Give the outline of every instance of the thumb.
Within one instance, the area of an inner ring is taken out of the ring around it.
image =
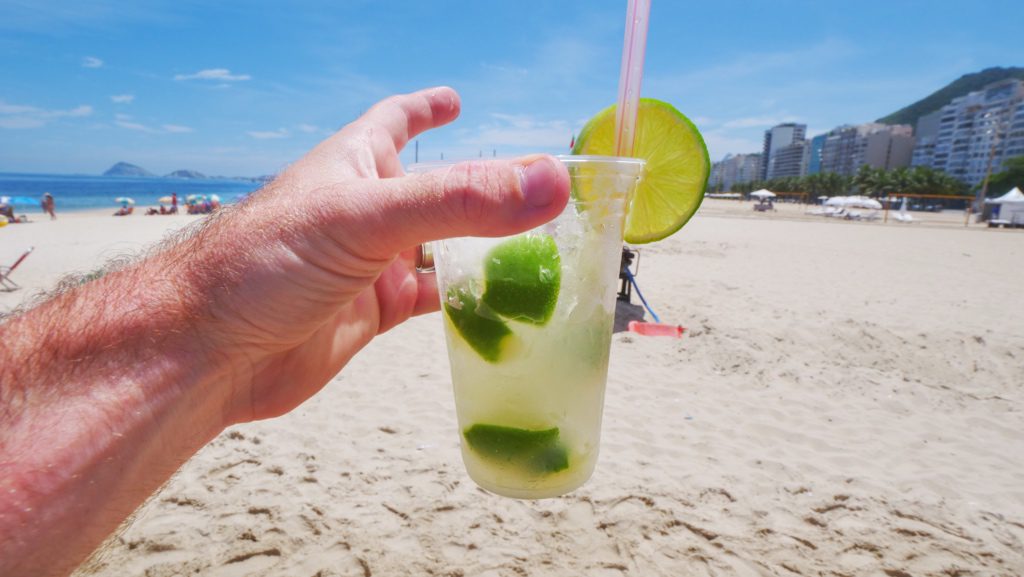
[[[354,195],[360,210],[346,212],[340,230],[351,234],[345,243],[366,257],[386,258],[415,245],[434,240],[462,236],[506,236],[527,230],[551,220],[563,210],[568,200],[570,187],[568,171],[561,162],[548,155],[533,155],[513,160],[469,162],[451,165],[431,172],[367,182]]]

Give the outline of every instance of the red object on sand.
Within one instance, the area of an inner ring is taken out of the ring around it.
[[[628,331],[647,336],[669,336],[677,338],[681,338],[686,329],[680,325],[672,325],[664,323],[651,323],[639,321],[630,321],[628,324]]]

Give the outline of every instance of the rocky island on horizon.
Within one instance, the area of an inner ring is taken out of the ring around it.
[[[181,170],[176,170],[166,175],[165,178],[197,179],[205,179],[209,177],[197,171],[185,169],[179,169]]]
[[[102,176],[111,177],[137,177],[160,178],[191,179],[204,179],[219,180],[223,179],[258,182],[268,182],[274,178],[273,175],[252,177],[246,176],[208,176],[198,171],[187,169],[179,169],[163,176],[160,176],[151,172],[140,166],[121,161],[116,163],[103,173]]]
[[[118,162],[102,174],[105,176],[122,176],[145,177],[152,177],[156,175],[139,166],[124,162]]]

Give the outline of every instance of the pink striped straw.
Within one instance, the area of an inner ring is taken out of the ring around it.
[[[616,156],[633,157],[636,136],[637,117],[649,19],[650,0],[628,0],[626,26],[620,77],[616,116]]]

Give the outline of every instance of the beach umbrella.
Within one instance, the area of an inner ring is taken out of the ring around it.
[[[761,199],[770,198],[774,198],[778,195],[766,189],[761,189],[751,193],[750,196],[756,198]]]
[[[874,199],[862,196],[854,196],[852,197],[848,197],[848,201],[847,206],[856,208],[873,209],[882,209],[882,206],[880,202]]]
[[[221,199],[220,198],[217,194],[211,194],[209,198],[211,202],[220,202]]]
[[[842,207],[851,206],[856,203],[855,197],[841,196],[835,196],[827,199],[824,203],[827,206],[837,206]]]
[[[115,199],[115,202],[127,205],[131,205],[135,204],[135,202],[132,198],[126,197],[119,197]]]
[[[171,196],[164,196],[160,198],[159,197],[158,202],[163,203],[169,204],[173,202],[173,200]]]
[[[843,206],[853,208],[876,209],[882,209],[881,203],[874,199],[862,196],[839,196],[832,197],[825,201],[825,206]]]

